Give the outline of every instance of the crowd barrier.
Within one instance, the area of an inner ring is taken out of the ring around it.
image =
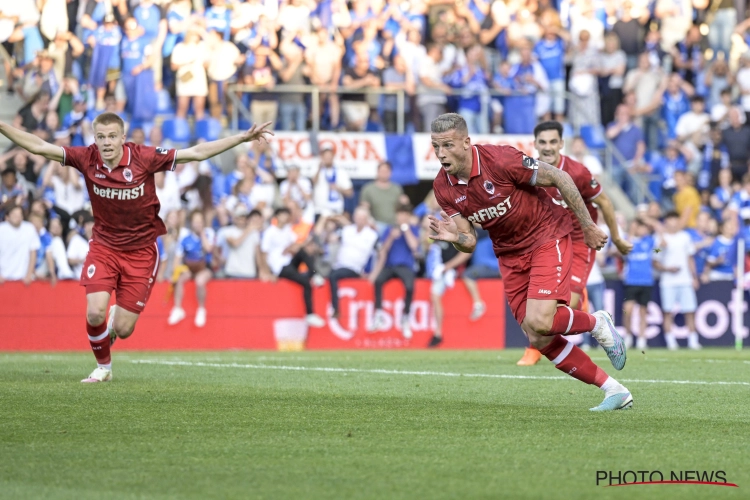
[[[158,282],[131,338],[117,343],[117,350],[203,350],[299,348],[306,335],[306,349],[397,349],[426,347],[435,328],[429,296],[430,281],[418,279],[410,316],[413,338],[405,340],[400,331],[403,289],[399,282],[391,282],[385,285],[383,307],[389,318],[389,331],[367,333],[373,314],[373,285],[363,279],[341,280],[339,291],[341,316],[338,322],[328,320],[325,328],[307,329],[302,320],[304,313],[301,288],[288,282],[262,283],[257,281],[217,280],[209,283],[207,303],[208,319],[205,327],[198,328],[192,325],[196,304],[192,282],[186,288],[184,307],[188,316],[182,323],[171,327],[166,324],[171,305],[168,285]],[[34,283],[27,287],[20,283],[4,283],[0,289],[0,351],[89,350],[85,329],[85,291],[75,282],[62,282],[53,287],[46,283]],[[462,282],[447,290],[443,300],[446,305],[444,325],[445,337],[441,349],[502,349],[505,344],[505,308],[491,306],[486,315],[477,322],[469,322],[471,300]],[[502,280],[485,280],[480,283],[481,293],[493,302],[503,300]],[[314,290],[315,311],[325,318],[330,304],[330,290],[327,284]]]
[[[331,146],[335,153],[335,164],[346,171],[352,179],[375,179],[377,165],[382,161],[387,160],[393,165],[392,180],[400,184],[414,184],[420,181],[432,181],[440,170],[441,166],[432,148],[430,134],[422,133],[403,135],[376,133],[344,133],[323,132],[313,135],[306,132],[285,132],[279,131],[269,140],[274,152],[277,173],[282,177],[286,175],[286,169],[290,164],[299,166],[303,175],[311,177],[316,173],[320,162],[317,152],[325,146]],[[529,155],[534,155],[533,135],[479,135],[472,135],[472,142],[478,144],[499,144],[510,145]]]
[[[750,322],[750,311],[748,311],[748,298],[746,293],[743,302],[743,316],[741,321],[735,321],[735,303],[734,298],[737,291],[731,282],[713,282],[701,286],[697,292],[698,306],[696,313],[696,329],[700,336],[700,343],[705,346],[735,346],[735,332],[739,327],[741,339],[747,339]],[[660,304],[659,286],[653,288],[652,299],[647,308],[647,327],[646,334],[649,347],[666,347],[662,329],[663,314]],[[604,308],[613,315],[619,331],[624,333],[623,318],[623,284],[619,281],[607,281],[604,296]],[[506,331],[506,347],[525,347],[528,343],[519,325],[513,318],[506,305],[507,324]],[[677,314],[676,321],[675,335],[681,345],[685,346],[688,333],[682,314]],[[584,340],[581,335],[567,337],[577,344]],[[633,331],[638,331],[638,326],[634,320]]]

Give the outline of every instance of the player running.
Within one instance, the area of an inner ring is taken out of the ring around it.
[[[476,234],[472,223],[478,223],[489,232],[499,263],[509,303],[515,317],[533,345],[562,371],[577,379],[600,388],[605,392],[605,399],[592,411],[608,411],[632,407],[633,400],[629,391],[595,364],[586,353],[565,339],[564,335],[590,332],[604,348],[614,367],[619,370],[625,366],[626,354],[624,343],[606,312],[598,311],[592,315],[569,307],[573,247],[570,235],[574,227],[565,209],[555,204],[541,187],[555,187],[579,220],[586,245],[600,250],[608,239],[591,219],[584,202],[569,175],[560,169],[526,156],[511,146],[471,145],[465,120],[458,114],[449,113],[440,116],[431,123],[433,149],[442,166],[433,184],[435,195],[442,209],[441,219],[430,217],[431,239],[451,242],[459,251],[472,252],[476,243]]]
[[[561,154],[564,144],[562,137],[563,127],[558,121],[547,121],[537,125],[534,130],[535,144],[540,160],[569,174],[580,194],[593,221],[597,222],[597,206],[601,209],[605,221],[610,231],[612,242],[623,255],[627,255],[632,249],[633,245],[620,236],[613,205],[602,187],[583,164]],[[574,213],[569,211],[573,224],[572,239],[573,259],[571,273],[571,294],[570,307],[578,310],[596,255],[596,251],[586,245],[582,228]],[[519,367],[535,365],[541,357],[540,351],[532,346],[527,348],[523,356],[518,362]],[[554,202],[566,208],[568,208],[559,190],[555,187],[544,187],[545,191],[551,196]]]
[[[147,303],[160,261],[155,238],[166,233],[165,225],[158,216],[160,205],[155,191],[154,173],[175,169],[176,164],[205,160],[245,142],[264,139],[273,132],[266,130],[271,121],[259,126],[254,125],[246,132],[180,150],[149,147],[126,142],[124,122],[117,114],[106,112],[96,117],[92,124],[96,143],[87,147],[62,147],[47,143],[38,137],[0,122],[0,133],[29,152],[77,169],[84,175],[95,219],[93,235],[84,265],[80,284],[86,287],[87,308],[86,327],[90,344],[99,366],[82,382],[106,382],[112,379],[110,347],[116,338],[126,338],[132,334],[139,316]],[[113,290],[116,294],[116,305],[110,308],[107,322],[107,307]]]

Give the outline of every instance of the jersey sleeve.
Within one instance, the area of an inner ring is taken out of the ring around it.
[[[592,201],[602,193],[603,189],[596,179],[592,175],[588,169],[582,166],[578,166],[571,174],[575,174],[574,179],[576,185],[584,201]]]
[[[149,172],[153,173],[165,171],[174,171],[176,164],[176,150],[158,147],[139,146],[137,152],[141,157]]]
[[[433,183],[433,188],[437,203],[446,214],[450,217],[454,217],[460,214],[458,207],[453,203],[450,200],[443,191],[443,188],[437,181]]]
[[[61,164],[64,166],[70,166],[81,172],[83,172],[90,158],[90,147],[79,147],[61,146],[63,153],[63,160]]]
[[[506,179],[517,185],[535,185],[538,168],[538,160],[528,156],[512,146],[483,146],[483,149],[489,157],[489,164],[482,165],[483,168],[487,168],[494,179],[500,181]]]

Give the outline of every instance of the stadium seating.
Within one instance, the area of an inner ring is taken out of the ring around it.
[[[222,130],[222,126],[220,121],[214,118],[205,118],[207,119],[200,120],[195,123],[195,139],[198,140],[202,139],[206,141],[212,141],[219,138]]]
[[[582,125],[580,131],[580,136],[586,144],[588,148],[595,150],[606,148],[604,129],[601,125]]]
[[[173,118],[163,121],[162,128],[163,136],[170,141],[177,147],[185,146],[190,142],[191,136],[190,126],[187,120],[180,118]]]

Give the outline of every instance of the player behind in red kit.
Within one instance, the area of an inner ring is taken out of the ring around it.
[[[245,142],[265,140],[270,122],[237,135],[179,150],[149,147],[126,142],[124,122],[118,115],[105,111],[92,122],[96,143],[88,147],[63,147],[50,144],[35,136],[0,122],[0,132],[13,142],[31,153],[79,170],[85,178],[95,221],[93,235],[81,276],[81,285],[85,286],[87,302],[86,327],[90,344],[99,366],[83,382],[106,382],[112,379],[110,347],[116,338],[126,338],[132,334],[137,320],[147,303],[160,261],[156,241],[157,236],[167,233],[164,224],[158,216],[160,205],[155,191],[154,174],[160,171],[174,170],[176,164],[205,160]],[[107,309],[112,291],[116,291],[116,306],[110,308],[107,322]]]
[[[597,205],[600,209],[610,232],[612,242],[623,255],[627,255],[632,249],[633,245],[620,236],[613,205],[602,187],[583,164],[561,154],[564,144],[562,137],[563,127],[558,121],[547,121],[539,124],[534,128],[535,146],[538,152],[540,160],[569,174],[582,197],[593,221],[597,222]],[[571,294],[570,307],[578,310],[597,253],[585,243],[581,226],[573,212],[569,211],[574,230],[571,234],[573,246],[573,260],[571,272]],[[527,348],[523,356],[518,362],[518,366],[530,366],[536,364],[542,355],[534,346]],[[559,190],[554,187],[545,187],[546,191],[552,198],[555,203],[567,208]]]
[[[511,146],[471,145],[465,120],[459,115],[451,113],[440,116],[431,123],[433,149],[442,167],[433,184],[435,195],[442,209],[441,218],[430,218],[431,239],[451,242],[460,252],[473,252],[477,237],[472,223],[478,223],[489,232],[499,264],[508,301],[515,317],[533,345],[561,371],[588,384],[596,385],[605,392],[605,399],[593,411],[607,411],[632,407],[633,400],[629,391],[595,364],[587,354],[563,337],[590,331],[604,349],[616,370],[622,369],[626,361],[625,345],[606,311],[598,311],[592,315],[569,307],[572,258],[572,222],[565,209],[555,203],[541,187],[555,187],[579,220],[587,246],[598,249],[605,245],[607,237],[594,223],[579,192],[568,174],[548,164],[526,156]]]

